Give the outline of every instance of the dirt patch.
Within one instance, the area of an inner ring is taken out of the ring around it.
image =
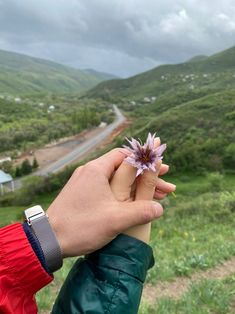
[[[48,144],[43,147],[27,153],[23,155],[14,162],[14,166],[21,164],[26,158],[32,163],[35,155],[38,162],[40,169],[44,168],[48,166],[64,156],[74,150],[77,146],[93,136],[97,134],[103,130],[103,128],[94,128],[96,129],[88,130],[84,131],[74,136],[63,138],[57,141]]]
[[[143,292],[143,296],[150,304],[154,304],[159,298],[164,297],[168,297],[176,299],[180,298],[188,289],[191,284],[200,281],[204,279],[217,279],[217,280],[225,278],[231,274],[235,273],[235,257],[232,258],[224,263],[206,271],[199,271],[190,277],[182,277],[178,278],[174,281],[170,282],[161,282],[156,285],[146,284]]]
[[[27,153],[23,155],[19,158],[14,161],[14,166],[20,165],[26,158],[32,163],[35,156],[39,165],[39,169],[47,168],[51,164],[52,164],[72,151],[79,145],[93,136],[103,131],[103,128],[99,127],[94,129],[82,132],[74,136],[63,138],[55,142],[50,143],[41,148],[35,150]],[[131,124],[127,121],[113,131],[108,138],[107,138],[95,148],[94,148],[87,152],[82,156],[81,156],[76,160],[73,161],[74,164],[78,162],[90,154],[94,152],[103,148],[112,142],[115,138],[117,136],[126,128]]]
[[[116,137],[125,129],[130,125],[130,122],[127,121],[125,122],[114,130],[107,138],[100,143],[99,144],[97,147],[93,148],[88,151],[83,155],[78,158],[78,159],[73,161],[74,164],[79,162],[80,161],[84,158],[88,156],[89,156],[89,154],[99,151],[106,147],[107,145],[111,144]]]

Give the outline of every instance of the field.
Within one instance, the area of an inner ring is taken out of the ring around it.
[[[149,271],[145,288],[144,295],[139,312],[141,314],[153,314],[158,313],[162,314],[185,313],[195,314],[210,313],[234,313],[235,269],[235,245],[235,195],[233,188],[235,181],[234,176],[212,173],[204,176],[183,175],[180,177],[168,176],[177,186],[176,198],[170,196],[162,202],[165,209],[164,217],[153,224],[151,244],[153,248],[155,257],[155,266]],[[75,259],[67,259],[62,270],[58,271],[52,284],[42,290],[37,296],[40,313],[49,313],[56,295]],[[0,209],[0,216],[1,226],[19,219],[23,208],[9,207]],[[46,209],[55,195],[36,198],[33,203],[38,202]]]

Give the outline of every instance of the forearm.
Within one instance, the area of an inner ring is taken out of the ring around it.
[[[85,258],[77,261],[69,274],[62,288],[56,301],[52,312],[57,314],[62,313],[70,314],[75,313],[94,313],[99,314],[108,313],[116,314],[123,313],[134,314],[138,312],[143,286],[148,269],[153,266],[154,261],[152,254],[152,249],[147,245],[141,241],[125,235],[120,235],[109,244],[103,248],[91,254]]]
[[[28,313],[32,314],[38,312],[34,298],[34,294],[39,290],[50,282],[54,278],[45,271],[34,252],[24,231],[22,224],[17,223],[0,229],[0,313],[13,313],[17,314]]]

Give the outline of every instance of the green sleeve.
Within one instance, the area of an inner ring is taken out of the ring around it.
[[[148,269],[153,266],[154,261],[151,247],[143,242],[129,236],[121,234],[107,245],[101,249],[85,257],[77,260],[64,283],[53,307],[52,313],[58,314],[62,313],[67,314],[78,314],[82,313],[91,314],[137,314],[143,287]]]

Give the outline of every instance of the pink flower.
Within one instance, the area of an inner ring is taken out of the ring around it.
[[[162,155],[166,148],[166,144],[163,144],[156,148],[154,148],[154,144],[155,134],[151,135],[151,133],[149,133],[146,141],[143,146],[142,143],[133,138],[130,140],[126,138],[129,143],[131,147],[124,145],[124,147],[130,151],[131,155],[125,158],[125,162],[126,161],[138,169],[136,175],[136,177],[141,174],[144,170],[149,170],[156,171],[156,162],[159,160],[164,159]]]

